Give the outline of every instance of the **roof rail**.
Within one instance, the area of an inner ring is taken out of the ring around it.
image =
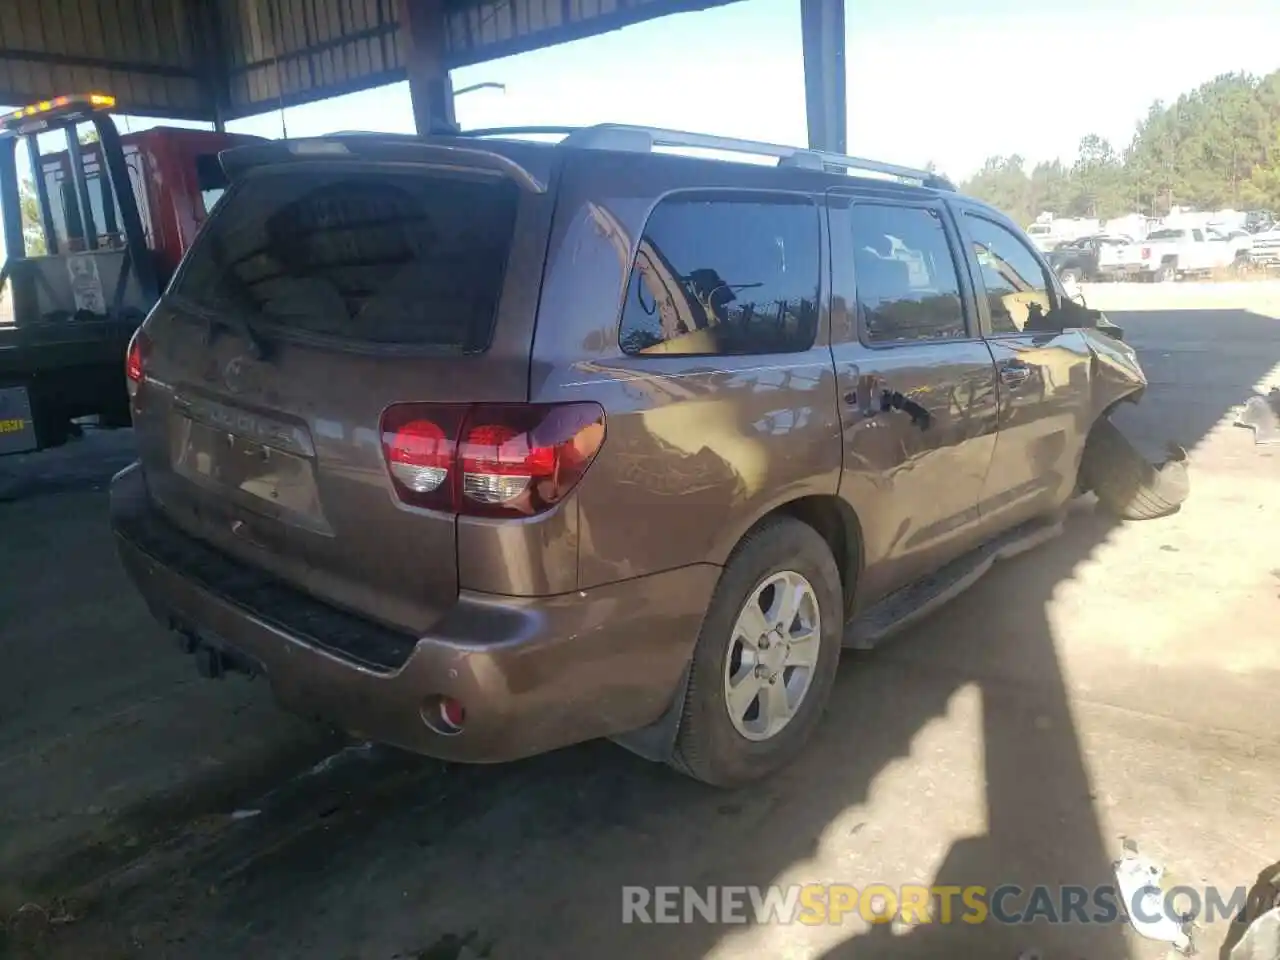
[[[483,128],[459,131],[458,136],[483,138],[488,137],[498,137],[514,135],[557,135],[566,136],[574,133],[584,128],[577,126],[503,126],[505,127]]]
[[[561,145],[586,149],[638,152],[650,152],[656,147],[682,147],[778,158],[779,165],[822,171],[870,172],[918,182],[927,187],[954,192],[956,188],[947,178],[929,171],[840,154],[742,139],[623,124],[602,124],[573,130],[561,141]]]

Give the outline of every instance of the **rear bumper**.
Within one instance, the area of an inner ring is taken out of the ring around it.
[[[1100,278],[1116,280],[1133,279],[1144,273],[1143,266],[1132,264],[1108,264],[1099,266],[1097,272]]]
[[[385,669],[340,652],[344,637],[322,637],[324,615],[297,616],[300,605],[325,606],[305,597],[271,610],[246,607],[244,591],[225,590],[208,575],[209,566],[176,561],[172,541],[162,550],[155,537],[186,539],[197,554],[208,549],[161,518],[150,503],[142,471],[135,464],[112,481],[111,514],[120,560],[160,622],[197,634],[202,641],[240,654],[266,676],[280,704],[292,712],[330,722],[354,734],[450,761],[497,762],[521,758],[578,742],[629,732],[657,721],[676,695],[720,571],[716,566],[698,565],[550,598],[511,598],[465,592],[426,636],[410,640],[411,651],[400,667]],[[421,717],[425,698],[448,695],[465,705],[467,721],[459,734],[434,732]],[[240,579],[257,575],[241,567]]]

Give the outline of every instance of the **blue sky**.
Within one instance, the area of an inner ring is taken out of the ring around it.
[[[1020,152],[1032,160],[1073,156],[1080,137],[1095,131],[1122,147],[1153,99],[1170,99],[1219,73],[1241,70],[1262,74],[1280,68],[1280,2],[1273,0],[879,0],[847,0],[847,59],[850,152],[916,166],[932,160],[954,178],[970,175],[990,154]],[[798,0],[745,0],[713,10],[669,17],[590,39],[453,72],[455,89],[486,80],[506,84],[506,91],[482,90],[458,98],[457,116],[464,127],[528,124],[643,123],[795,144],[806,140]],[[409,133],[413,128],[407,88],[401,84],[286,111],[285,120],[292,137],[356,128]],[[279,137],[282,117],[277,112],[232,123],[235,130]]]
[[[1034,160],[1073,156],[1080,137],[1095,131],[1122,147],[1153,99],[1173,97],[1220,73],[1241,70],[1262,74],[1280,68],[1280,2],[1273,0],[937,0],[847,0],[847,59],[850,152],[915,166],[932,160],[953,177],[970,175],[990,154],[1020,152]],[[745,0],[713,10],[669,17],[590,39],[453,72],[455,89],[485,80],[505,83],[507,91],[481,90],[458,98],[456,110],[463,127],[627,121],[798,144],[806,140],[798,0]],[[352,128],[407,132],[413,129],[407,89],[400,84],[286,112],[289,135],[317,134]],[[279,136],[279,113],[233,123],[233,130]]]

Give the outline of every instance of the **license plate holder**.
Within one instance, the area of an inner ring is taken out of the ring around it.
[[[38,449],[37,437],[27,388],[21,385],[0,388],[0,456],[30,452]]]

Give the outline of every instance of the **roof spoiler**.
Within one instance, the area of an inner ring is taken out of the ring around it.
[[[233,147],[219,153],[219,161],[229,180],[234,182],[253,168],[290,162],[357,161],[390,161],[423,164],[448,168],[488,171],[515,181],[522,189],[532,193],[546,193],[546,184],[526,168],[503,154],[479,147],[424,140],[413,136],[361,134],[279,141]]]

